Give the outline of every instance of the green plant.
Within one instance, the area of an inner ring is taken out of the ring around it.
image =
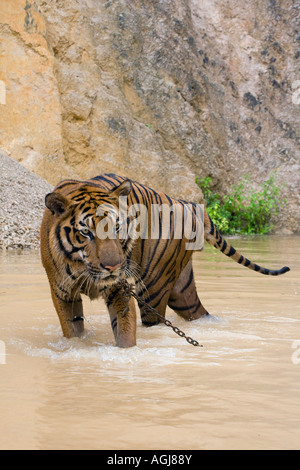
[[[202,190],[207,204],[206,210],[220,231],[227,234],[252,234],[257,233],[262,234],[269,233],[273,227],[271,220],[278,212],[279,207],[285,202],[280,199],[280,188],[276,183],[277,178],[275,174],[271,174],[258,190],[251,188],[249,175],[243,176],[239,184],[231,186],[227,195],[223,197],[211,191],[212,181],[210,177],[201,178],[197,177],[196,182]]]

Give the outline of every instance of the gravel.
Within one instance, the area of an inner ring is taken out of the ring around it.
[[[11,158],[7,156],[4,152],[0,151],[0,249],[21,248],[39,248],[39,236],[40,226],[45,206],[44,203],[45,195],[52,191],[53,187],[46,181],[28,170]]]

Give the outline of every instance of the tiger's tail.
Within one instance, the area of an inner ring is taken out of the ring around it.
[[[205,232],[205,239],[209,244],[213,246],[226,255],[238,263],[250,269],[265,275],[271,275],[275,276],[283,274],[291,270],[286,266],[278,270],[272,270],[258,265],[249,260],[234,249],[221,235],[213,223],[209,215],[205,212],[204,224]]]

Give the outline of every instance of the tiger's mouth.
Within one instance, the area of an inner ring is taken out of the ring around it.
[[[120,278],[124,277],[124,275],[123,270],[119,270],[112,272],[108,272],[100,270],[90,269],[88,270],[90,278],[95,282],[95,283],[104,285],[108,284],[112,284],[116,283],[122,279]]]
[[[130,280],[141,283],[139,268],[137,264],[132,261],[125,259],[124,261],[115,267],[107,266],[106,267],[100,262],[96,265],[91,263],[87,263],[85,267],[85,277],[87,286],[97,290],[107,287],[112,286],[123,280]],[[85,290],[85,284],[82,289]]]

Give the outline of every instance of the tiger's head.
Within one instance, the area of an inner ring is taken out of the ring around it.
[[[134,241],[129,238],[119,236],[121,221],[119,214],[119,205],[120,197],[127,197],[133,188],[130,180],[126,180],[116,188],[111,191],[106,191],[88,184],[83,184],[81,188],[66,195],[55,191],[48,194],[45,199],[46,206],[52,213],[52,220],[50,237],[57,259],[63,259],[69,265],[76,266],[76,272],[86,276],[90,280],[99,287],[112,284],[127,276],[129,270],[126,261],[126,256],[131,250]],[[107,232],[103,231],[104,225],[109,225]]]

